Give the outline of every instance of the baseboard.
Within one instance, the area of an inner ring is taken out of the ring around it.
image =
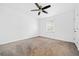
[[[39,35],[30,35],[32,36],[28,37],[27,36],[19,39],[15,39],[10,41],[4,42],[0,42],[0,46],[1,45],[13,42],[21,40],[27,39],[38,36]]]
[[[47,37],[53,39],[59,40],[63,41],[70,42],[74,43],[72,39],[72,41],[68,40],[64,40],[63,38],[52,37],[47,35],[41,35],[39,36]]]
[[[56,38],[53,38],[49,36],[43,35],[32,35],[28,37],[28,36],[18,39],[15,39],[10,41],[4,42],[0,42],[0,45],[9,43],[21,40],[27,39],[39,36],[47,37],[53,39],[64,41],[70,42],[74,42],[73,41],[69,41]]]

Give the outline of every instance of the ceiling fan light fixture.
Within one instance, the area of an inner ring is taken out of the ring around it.
[[[39,16],[41,12],[46,13],[44,14],[48,14],[48,12],[44,10],[47,9],[52,6],[50,5],[48,5],[43,7],[37,3],[34,4],[36,5],[38,9],[30,10],[33,11],[39,11],[38,14]]]

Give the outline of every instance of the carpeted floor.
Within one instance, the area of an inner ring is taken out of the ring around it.
[[[28,39],[26,39],[14,42],[2,45],[0,45],[0,55],[3,56],[78,56],[79,54],[79,53],[75,44],[71,42],[68,42],[57,40],[44,37],[38,36],[39,37],[35,37]]]

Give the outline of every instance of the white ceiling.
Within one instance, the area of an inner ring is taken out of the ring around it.
[[[52,7],[45,10],[49,13],[47,14],[41,13],[40,17],[39,15],[38,17],[38,12],[37,11],[33,12],[32,12],[29,10],[36,9],[37,8],[34,3],[0,3],[0,8],[7,8],[5,9],[9,8],[7,9],[13,9],[15,12],[16,13],[28,15],[35,18],[39,18],[48,17],[60,14],[71,10],[74,8],[74,4],[72,3],[38,3],[43,6],[48,5],[50,4],[51,6]],[[0,11],[1,11],[1,10],[0,9]]]

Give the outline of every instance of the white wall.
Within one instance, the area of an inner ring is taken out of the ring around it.
[[[50,8],[46,10],[50,13],[46,14],[43,13],[39,16],[37,16],[37,12],[30,12],[31,9],[35,9],[37,7],[33,4],[28,3],[24,4],[13,4],[9,3],[11,4],[0,4],[0,44],[2,44],[15,41],[17,40],[30,38],[31,37],[40,35],[47,36],[51,38],[55,38],[68,41],[71,41],[72,38],[71,37],[72,35],[71,34],[72,28],[71,30],[72,26],[71,28],[72,22],[71,24],[72,20],[73,12],[70,12],[74,7],[74,4],[66,4],[56,3],[54,7],[53,8],[53,4],[51,4],[51,8]],[[56,28],[55,28],[56,30],[55,31],[57,32],[53,33],[47,33],[45,30],[45,25],[44,23],[48,20],[50,20],[53,19],[55,20],[55,24]],[[67,29],[67,25],[69,28],[70,29]],[[43,6],[47,4],[45,4],[43,5],[42,3]],[[46,18],[43,17],[48,17]],[[37,18],[42,18],[40,19]],[[69,12],[67,12],[68,10]],[[69,31],[69,35],[68,33]],[[56,15],[58,16],[55,16]],[[50,16],[52,17],[49,17]],[[64,32],[65,31],[67,32]]]
[[[75,28],[76,32],[74,34],[74,41],[79,51],[79,4],[76,4],[75,7],[75,23],[74,21],[75,25]]]
[[[19,7],[18,6],[14,4],[15,5],[8,4],[10,5],[6,4],[2,4],[4,5],[0,4],[0,44],[2,44],[15,41],[23,39],[26,39],[37,35],[38,28],[38,24],[36,23],[38,23],[37,19],[35,19],[19,11],[18,8],[15,8],[16,6]]]
[[[50,38],[62,40],[67,41],[73,42],[73,18],[74,14],[72,10],[67,12],[66,12],[62,14],[56,15],[51,17],[43,18],[39,19],[40,23],[39,25],[40,29],[39,31],[41,31],[39,33],[41,36],[50,37]],[[55,25],[54,24],[54,28],[55,32],[47,32],[46,29],[46,22],[48,22],[48,20],[53,20]]]

